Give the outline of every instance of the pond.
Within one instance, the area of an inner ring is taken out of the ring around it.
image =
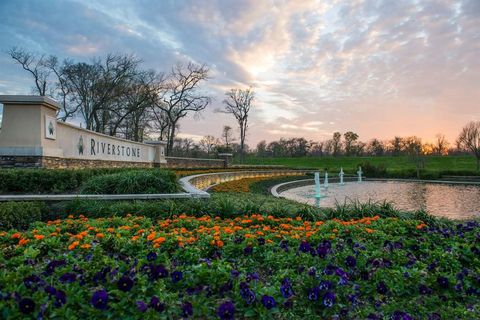
[[[368,202],[381,202],[385,201],[390,202],[399,210],[412,211],[416,211],[422,209],[433,215],[457,219],[464,219],[474,217],[480,217],[480,186],[476,185],[451,184],[435,183],[408,182],[388,181],[365,181],[361,183],[355,182],[348,182],[342,186],[336,183],[331,183],[327,190],[322,186],[321,191],[322,197],[319,202],[320,207],[334,207],[337,202],[341,203],[353,201]],[[289,189],[280,193],[282,197],[314,205],[316,204],[314,185],[311,185]]]

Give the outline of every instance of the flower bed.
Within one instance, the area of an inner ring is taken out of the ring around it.
[[[349,221],[334,220],[313,222],[296,219],[257,215],[251,215],[228,219],[182,216],[156,221],[142,217],[91,219],[81,217],[36,224],[34,229],[25,232],[9,231],[0,233],[0,311],[4,319],[24,317],[72,319],[81,318],[216,318],[227,319],[240,318],[311,319],[316,318],[409,319],[413,316],[420,319],[473,319],[479,316],[480,270],[480,226],[478,222],[469,222],[442,229],[431,228],[420,221],[373,217]]]
[[[270,180],[274,178],[270,177],[257,177],[255,178],[246,178],[227,182],[221,183],[217,185],[213,186],[211,190],[214,192],[228,192],[243,193],[247,193],[250,191],[249,188],[251,184],[261,181],[266,180]]]

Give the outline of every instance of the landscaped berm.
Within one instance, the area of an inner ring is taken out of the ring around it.
[[[178,319],[182,318],[209,319],[474,319],[479,318],[480,272],[480,225],[478,221],[453,221],[431,216],[424,212],[399,212],[387,203],[351,204],[323,209],[265,195],[271,186],[293,177],[251,178],[216,185],[210,199],[183,199],[136,201],[75,200],[62,202],[0,202],[0,267],[1,317],[7,319],[28,318],[45,319]],[[21,182],[31,179],[8,179],[9,176],[35,176],[39,183],[56,175],[66,177],[71,174],[85,177],[82,186],[72,185],[76,190],[93,190],[97,193],[121,193],[121,190],[110,191],[105,185],[116,185],[112,181],[128,178],[131,184],[142,180],[141,189],[159,181],[144,179],[154,171],[159,177],[173,177],[168,171],[155,169],[131,170],[126,169],[82,171],[56,170],[1,170],[3,194],[23,189]],[[163,192],[176,192],[175,180],[169,180],[170,185]],[[50,193],[56,187],[45,183],[43,193]]]

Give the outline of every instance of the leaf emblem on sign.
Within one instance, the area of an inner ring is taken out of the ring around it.
[[[84,148],[84,144],[82,134],[79,139],[77,147],[78,147],[78,151],[80,155],[83,155]]]

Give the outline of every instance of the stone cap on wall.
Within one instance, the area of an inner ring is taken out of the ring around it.
[[[57,111],[60,109],[60,104],[53,99],[46,96],[24,95],[0,95],[0,103],[4,104],[23,105],[32,105],[39,104],[44,105],[53,109]]]

